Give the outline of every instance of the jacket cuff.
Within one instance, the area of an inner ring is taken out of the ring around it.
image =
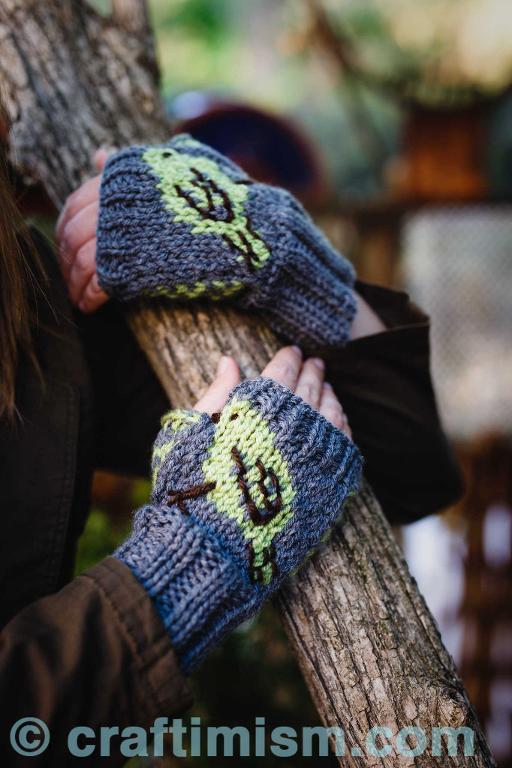
[[[188,682],[182,674],[168,635],[150,598],[126,565],[111,556],[82,574],[82,578],[90,578],[112,606],[112,613],[132,657],[134,707],[141,721],[150,722],[163,714],[177,714],[189,708],[192,703],[192,693]]]

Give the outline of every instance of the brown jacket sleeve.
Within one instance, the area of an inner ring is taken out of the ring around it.
[[[125,565],[113,558],[108,558],[80,576],[56,594],[39,600],[18,614],[3,630],[0,637],[0,751],[2,766],[54,766],[107,764],[120,766],[126,761],[112,739],[112,760],[99,760],[99,748],[88,758],[73,758],[69,753],[67,743],[68,733],[75,726],[87,726],[96,731],[101,725],[116,726],[120,731],[127,726],[149,727],[157,717],[171,717],[190,706],[191,696],[189,686],[180,671],[168,637],[148,596]],[[36,716],[45,722],[50,732],[50,745],[40,756],[27,758],[18,756],[10,744],[10,729],[19,718]]]
[[[347,414],[354,438],[365,458],[365,473],[388,519],[394,524],[408,523],[448,506],[460,497],[463,488],[461,475],[455,456],[441,425],[430,370],[430,318],[410,301],[406,293],[358,282],[357,290],[382,319],[388,329],[384,332],[352,341],[344,349],[320,351],[327,363],[327,374]]]

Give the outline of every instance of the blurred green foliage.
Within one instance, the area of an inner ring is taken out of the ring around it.
[[[308,44],[301,43],[307,5],[305,0],[260,0],[256,3],[249,0],[148,0],[151,21],[155,34],[161,73],[161,85],[164,97],[169,105],[177,95],[191,91],[199,91],[249,103],[293,118],[314,141],[334,189],[345,197],[368,198],[382,193],[382,170],[387,161],[396,151],[401,119],[400,110],[389,101],[367,92],[355,96],[353,89],[343,82],[328,56]],[[358,12],[358,5],[351,4],[351,22],[353,30],[374,42],[385,41],[387,58],[393,53],[385,21],[365,3]],[[368,153],[368,141],[362,141],[358,125],[361,112],[365,114],[373,146]],[[110,0],[88,0],[99,12],[109,13]],[[395,50],[397,61],[406,66],[405,58]]]
[[[257,3],[246,0],[150,0],[151,17],[156,37],[162,76],[162,89],[168,104],[177,95],[189,91],[202,91],[249,103],[292,118],[314,142],[332,186],[344,197],[370,197],[380,194],[383,166],[396,150],[401,117],[397,106],[369,92],[358,94],[342,83],[328,60],[317,50],[302,46],[298,41],[305,3],[294,0],[261,0]],[[379,27],[375,16],[362,15],[358,23],[368,30],[375,24],[374,34],[378,37]],[[359,124],[362,112],[367,122],[367,139],[362,140]]]
[[[508,88],[511,76],[512,58],[512,44],[509,32],[512,21],[512,5],[501,0],[424,0],[421,4],[411,0],[309,0],[316,11],[325,21],[359,73],[373,82],[390,86],[396,96],[406,97],[416,103],[443,108],[455,108],[470,103],[477,103]],[[306,5],[303,0],[297,0],[298,4]]]
[[[217,0],[213,2],[209,0],[178,0],[174,2],[153,2],[152,6],[153,12],[153,21],[155,28],[160,29],[164,27],[189,33],[204,40],[209,46],[222,44],[229,29],[229,3],[224,0]]]
[[[229,71],[229,64],[237,41],[234,21],[236,17],[231,12],[232,1],[228,0],[171,0],[151,0],[149,4],[152,24],[155,31],[162,74],[162,87],[166,95],[189,89],[209,87],[221,87],[224,73]]]
[[[114,524],[107,511],[97,508],[92,508],[84,532],[81,537],[79,543],[75,565],[75,574],[77,575],[113,552],[116,547],[128,536],[130,525],[128,520],[121,524]]]
[[[137,479],[131,483],[128,505],[124,516],[112,515],[108,507],[97,504],[92,508],[83,533],[79,541],[75,566],[75,575],[79,574],[113,552],[121,542],[127,538],[130,532],[132,523],[132,512],[148,501],[150,494],[150,482],[144,479]]]

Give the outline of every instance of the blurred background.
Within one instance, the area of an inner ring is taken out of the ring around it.
[[[162,70],[162,88],[172,130],[185,129],[234,158],[256,177],[288,187],[300,197],[337,246],[352,259],[364,280],[407,289],[432,315],[433,366],[443,420],[460,457],[466,478],[466,495],[456,508],[397,531],[412,571],[439,624],[443,638],[458,665],[501,768],[512,766],[512,273],[512,4],[507,0],[283,0],[149,0]],[[205,724],[253,724],[255,716],[265,715],[269,724],[316,725],[316,715],[271,606],[249,626],[244,626],[207,662],[194,680],[198,698],[194,711]],[[81,543],[78,571],[110,552],[129,527],[129,512],[148,497],[147,483],[98,475],[95,483],[93,512]],[[197,767],[226,761],[192,758],[179,763]],[[298,764],[337,764],[333,758],[300,759]],[[254,759],[254,765],[274,765],[270,760]],[[175,766],[178,761],[166,760],[158,765]]]

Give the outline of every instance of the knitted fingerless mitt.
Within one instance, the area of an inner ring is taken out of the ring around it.
[[[287,389],[268,379],[258,378],[236,386],[221,414],[208,415],[193,411],[171,411],[165,418],[153,450],[153,491],[151,503],[136,513],[133,535],[114,555],[127,564],[148,592],[167,629],[183,670],[188,674],[224,635],[258,610],[262,603],[323,539],[340,514],[345,500],[356,491],[360,480],[362,460],[358,449],[345,435]]]
[[[271,327],[292,342],[300,343],[306,350],[321,345],[343,345],[347,339],[356,308],[353,291],[354,273],[352,266],[334,249],[294,197],[282,189],[252,181],[241,169],[219,153],[185,135],[179,135],[163,146],[137,146],[124,149],[110,158],[103,173],[97,241],[97,271],[100,284],[105,291],[123,300],[139,296],[161,296],[185,300],[203,297],[214,299],[232,297],[240,307],[260,310]]]

